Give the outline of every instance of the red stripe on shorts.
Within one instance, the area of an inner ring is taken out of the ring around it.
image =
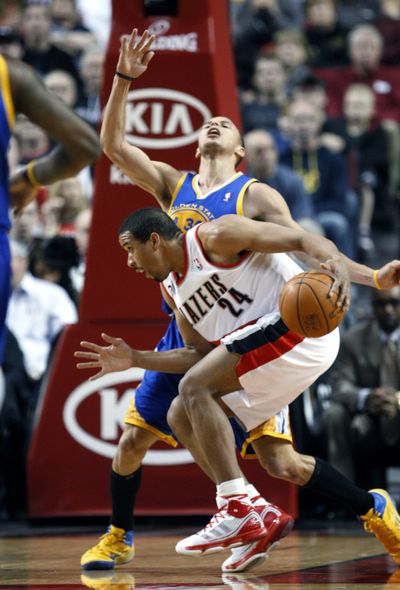
[[[279,357],[291,350],[298,344],[304,340],[304,337],[290,331],[288,332],[272,343],[268,343],[249,352],[242,355],[236,367],[236,373],[238,377]]]

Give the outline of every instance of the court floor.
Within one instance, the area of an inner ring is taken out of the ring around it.
[[[318,590],[329,589],[400,590],[400,568],[385,554],[381,545],[374,537],[357,531],[329,533],[294,531],[272,552],[264,563],[247,574],[221,574],[220,563],[227,557],[227,552],[201,557],[189,557],[177,555],[174,551],[174,544],[182,537],[146,532],[136,536],[136,557],[134,561],[118,568],[113,572],[100,571],[83,573],[80,568],[79,559],[81,553],[96,542],[97,535],[77,535],[31,536],[19,538],[0,538],[0,590],[81,590],[87,588],[102,590],[166,589],[185,590]]]

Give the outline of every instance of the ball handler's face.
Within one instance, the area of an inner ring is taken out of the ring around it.
[[[241,137],[238,129],[231,120],[225,117],[214,117],[204,124],[200,132],[196,154],[197,158],[209,155],[214,155],[219,153],[224,154],[236,154],[241,158],[244,154],[244,149],[241,144]]]
[[[127,265],[138,273],[144,273],[146,277],[161,282],[166,279],[169,273],[169,267],[166,260],[164,260],[163,251],[162,252],[160,237],[157,233],[152,233],[148,241],[143,243],[135,239],[129,231],[122,233],[119,237],[119,242],[121,246],[127,253]]]

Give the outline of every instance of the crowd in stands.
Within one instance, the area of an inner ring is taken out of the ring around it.
[[[247,157],[247,172],[279,191],[286,199],[293,216],[305,229],[329,236],[345,254],[362,262],[380,264],[385,253],[380,249],[389,236],[394,246],[391,257],[399,257],[397,240],[400,169],[400,4],[398,0],[229,0],[231,28],[241,114]],[[4,370],[7,384],[6,400],[0,410],[0,449],[11,445],[22,450],[16,462],[0,450],[0,518],[16,518],[25,508],[25,495],[14,490],[24,489],[24,461],[40,387],[50,363],[52,351],[64,324],[77,320],[79,296],[84,283],[85,257],[90,229],[94,170],[84,170],[80,175],[40,189],[38,199],[27,206],[14,221],[11,233],[14,280],[7,323],[9,332]],[[400,388],[400,298],[397,292],[372,297],[376,357],[368,356],[367,338],[357,322],[346,335],[339,360],[325,384],[332,393],[333,403],[318,404],[318,386],[311,394],[314,406],[323,407],[326,456],[353,480],[366,475],[355,471],[367,440],[376,442],[373,452],[377,462],[382,448],[390,449],[391,462],[397,462],[400,435],[382,436],[383,431],[399,432],[400,403],[397,392]],[[99,94],[102,86],[104,56],[111,23],[111,1],[82,0],[31,0],[10,2],[0,27],[0,53],[21,59],[37,70],[47,88],[97,130],[101,119]],[[41,129],[19,115],[9,155],[11,171],[49,151],[52,142]],[[393,342],[397,352],[397,375],[388,383],[381,370],[387,341]],[[381,469],[373,483],[382,486],[384,475]],[[340,463],[346,454],[350,458],[346,465]],[[367,369],[368,359],[375,365]],[[317,411],[313,419],[321,419]]]

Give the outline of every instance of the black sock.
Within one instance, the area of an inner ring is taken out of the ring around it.
[[[112,511],[111,524],[126,531],[133,530],[133,513],[137,492],[140,486],[141,480],[141,466],[138,470],[127,476],[122,476],[118,474],[111,468],[110,482],[110,486],[112,501]]]
[[[314,472],[310,480],[304,487],[305,488],[331,498],[347,506],[358,515],[365,515],[374,505],[373,496],[369,493],[354,484],[337,470],[326,462],[316,457],[316,463]]]

